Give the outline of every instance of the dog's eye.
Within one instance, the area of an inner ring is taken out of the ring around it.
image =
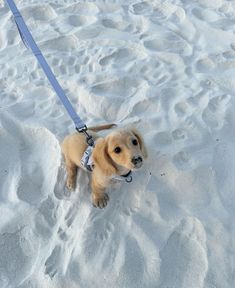
[[[121,152],[121,148],[120,147],[116,147],[114,150],[115,153],[118,154]]]
[[[138,145],[138,141],[135,139],[133,139],[132,142],[133,145],[136,146]]]

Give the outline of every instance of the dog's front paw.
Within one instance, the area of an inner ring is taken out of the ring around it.
[[[105,193],[97,195],[92,194],[94,195],[92,197],[93,206],[97,208],[100,207],[98,208],[102,208],[106,207],[109,200],[109,196]]]
[[[68,178],[66,182],[66,187],[70,190],[75,190],[76,186],[76,182],[75,179],[71,178]]]

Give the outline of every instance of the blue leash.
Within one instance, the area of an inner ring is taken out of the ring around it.
[[[40,65],[54,89],[61,101],[74,123],[77,131],[86,135],[88,145],[93,146],[94,144],[92,137],[87,133],[87,128],[83,121],[80,118],[74,109],[61,86],[60,85],[43,55],[39,48],[35,42],[22,16],[13,0],[6,0],[10,9],[12,12],[20,35],[24,44],[25,44],[26,48],[30,48],[33,53],[37,59]]]

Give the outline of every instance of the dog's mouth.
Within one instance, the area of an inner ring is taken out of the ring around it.
[[[136,164],[135,164],[133,168],[136,169],[138,169],[142,167],[143,163],[144,162],[140,162]]]

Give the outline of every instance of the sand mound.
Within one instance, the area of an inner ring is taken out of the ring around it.
[[[16,287],[27,278],[33,271],[39,267],[42,256],[42,250],[45,243],[45,238],[50,238],[54,232],[49,230],[49,224],[46,219],[49,215],[44,215],[43,208],[53,195],[54,186],[57,179],[58,166],[60,165],[60,150],[57,141],[49,131],[43,128],[31,128],[22,126],[6,114],[1,112],[0,119],[0,133],[1,137],[0,150],[5,152],[0,154],[0,161],[1,165],[0,178],[1,184],[0,188],[1,210],[2,212],[0,242],[0,252],[2,256],[0,262],[0,287]],[[47,209],[47,213],[51,210]]]
[[[235,120],[234,112],[235,70],[234,1],[220,0],[155,0],[108,0],[85,1],[63,0],[26,0],[17,2],[36,40],[76,110],[88,126],[106,122],[133,125],[143,133],[149,152],[149,158],[142,170],[134,174],[134,182],[109,190],[110,202],[105,210],[98,210],[92,207],[88,174],[78,171],[77,188],[71,193],[65,189],[66,171],[62,161],[58,142],[67,134],[74,131],[73,125],[34,57],[23,45],[11,15],[6,5],[0,9],[0,253],[0,288],[88,288],[92,287],[117,288],[235,288],[234,268],[235,240],[234,210],[235,206],[234,188],[235,138],[234,134]]]

